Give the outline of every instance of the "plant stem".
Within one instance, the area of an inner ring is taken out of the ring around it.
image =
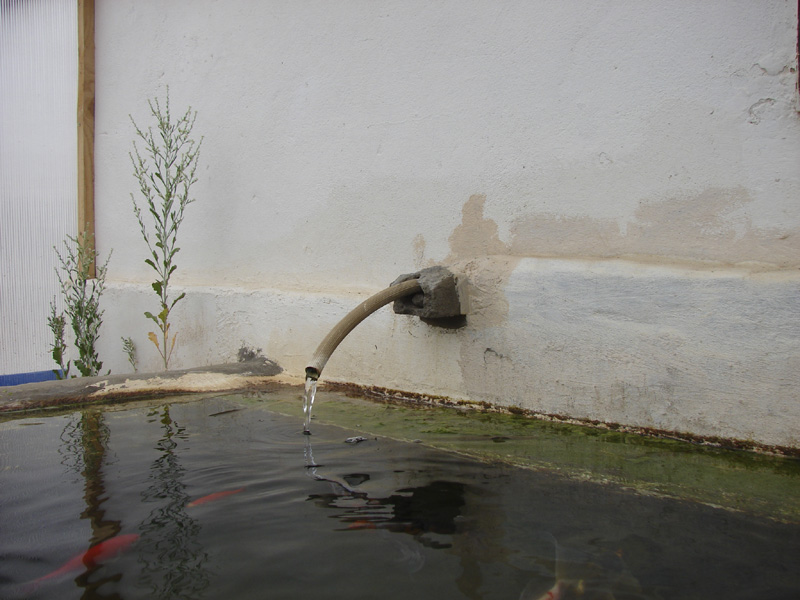
[[[176,303],[185,297],[185,292],[174,299],[170,299],[170,279],[177,268],[175,257],[180,249],[177,245],[178,230],[183,220],[185,207],[195,200],[189,194],[191,186],[197,181],[195,176],[202,139],[196,143],[190,136],[197,114],[189,109],[176,120],[172,119],[169,103],[169,89],[163,107],[157,99],[147,101],[156,126],[143,130],[131,119],[137,135],[144,145],[141,153],[135,142],[130,156],[140,191],[145,200],[146,211],[142,211],[132,193],[133,209],[150,256],[144,260],[156,273],[157,279],[150,285],[159,298],[159,310],[157,314],[145,312],[145,316],[157,325],[161,338],[154,332],[147,334],[161,356],[164,368],[168,369],[177,334],[170,335],[170,314]]]

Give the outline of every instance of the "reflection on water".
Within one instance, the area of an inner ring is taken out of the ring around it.
[[[433,548],[451,548],[449,537],[456,533],[456,520],[464,503],[464,484],[445,481],[436,481],[420,487],[399,489],[396,493],[384,498],[371,498],[367,495],[350,490],[336,483],[342,491],[310,495],[309,499],[324,508],[338,510],[333,516],[345,524],[345,530],[380,530],[410,534],[422,545]],[[360,479],[369,479],[368,475],[354,474],[342,478],[349,483],[356,482]]]
[[[509,557],[499,532],[508,524],[503,522],[502,514],[487,498],[487,493],[461,482],[436,480],[412,487],[401,487],[383,496],[371,495],[358,488],[372,480],[369,473],[350,473],[337,476],[324,473],[324,466],[315,462],[311,442],[307,439],[304,452],[306,471],[314,479],[327,485],[328,491],[308,495],[308,501],[331,512],[329,516],[342,524],[338,531],[372,531],[407,534],[423,547],[447,552],[458,557],[461,568],[455,582],[463,596],[477,600],[484,597],[485,579],[482,575],[487,565],[504,561]],[[550,532],[534,532],[548,550],[539,558],[542,576],[534,577],[519,596],[520,600],[565,600],[572,598],[617,600],[643,598],[639,584],[626,567],[619,551],[601,550],[591,553],[561,546]],[[412,544],[395,543],[394,548],[407,571],[412,574],[423,568],[425,560],[419,548]]]
[[[425,558],[419,546],[433,550],[441,550],[458,558],[460,568],[454,583],[464,597],[477,600],[484,597],[486,583],[482,566],[496,564],[505,560],[508,554],[501,537],[503,522],[502,514],[493,505],[493,493],[461,482],[435,479],[417,486],[401,486],[383,495],[373,495],[358,488],[371,481],[371,475],[367,473],[351,473],[335,476],[314,460],[311,442],[306,440],[304,452],[306,471],[312,478],[327,485],[328,491],[308,495],[307,499],[321,508],[332,511],[329,516],[344,525],[335,530],[346,532],[374,531],[378,533],[405,534],[413,538],[413,543],[394,542],[390,545],[397,556],[396,564],[411,574],[418,572],[425,566]]]
[[[307,498],[322,508],[337,510],[332,516],[345,524],[345,531],[377,529],[410,534],[425,546],[433,548],[450,548],[449,537],[441,538],[436,536],[452,536],[456,531],[458,518],[465,503],[464,495],[465,489],[464,484],[445,481],[435,481],[419,487],[402,488],[385,497],[370,497],[367,492],[358,491],[358,486],[370,480],[370,475],[363,473],[346,474],[339,477],[319,473],[322,467],[313,461],[311,442],[307,439],[305,445],[306,471],[316,480],[329,483],[330,491],[326,493],[311,494]]]
[[[106,519],[106,511],[103,505],[107,500],[103,469],[108,451],[109,430],[104,421],[103,413],[97,409],[88,409],[80,413],[74,413],[63,429],[60,437],[63,443],[59,451],[62,457],[62,464],[81,475],[84,481],[84,497],[85,507],[79,517],[89,521],[92,532],[86,548],[91,547],[110,539],[119,534],[122,528],[120,519]],[[121,574],[110,569],[105,569],[103,578],[92,577],[101,565],[88,561],[84,561],[83,569],[75,578],[76,585],[84,590],[82,598],[121,598],[118,594],[104,595],[99,589],[106,583],[120,580]]]
[[[148,487],[141,494],[142,502],[153,507],[139,528],[141,535],[138,545],[138,555],[141,566],[141,583],[149,589],[152,598],[198,598],[209,583],[209,575],[206,566],[209,556],[198,539],[201,529],[199,522],[187,514],[187,506],[190,500],[182,480],[185,474],[177,452],[179,440],[185,439],[185,429],[170,417],[170,405],[152,409],[148,415],[149,419],[160,423],[161,437],[156,444],[157,456],[150,466]]]
[[[147,487],[141,492],[141,503],[152,508],[138,526],[141,535],[134,545],[142,568],[138,584],[146,587],[150,598],[198,598],[207,586],[209,578],[206,566],[208,556],[198,538],[201,528],[199,523],[186,512],[189,498],[182,480],[186,470],[181,465],[178,450],[179,442],[185,438],[185,429],[170,416],[170,405],[151,409],[147,416],[149,421],[158,424],[161,436],[155,444],[156,455],[149,470]],[[108,465],[111,432],[105,420],[106,413],[96,407],[70,414],[60,434],[61,443],[57,450],[62,464],[67,470],[80,476],[83,483],[83,499],[85,506],[79,517],[88,521],[91,533],[84,548],[88,549],[116,537],[123,529],[121,519],[108,518],[105,507],[110,499],[104,477],[104,467]],[[48,575],[40,582],[21,588],[21,594],[37,592],[46,595],[57,591],[51,587],[61,579],[72,575],[83,600],[123,599],[119,591],[109,592],[107,584],[120,582],[122,574],[108,556],[105,560],[73,559],[74,569],[61,568],[51,583]]]
[[[295,417],[286,417],[222,397],[116,410],[89,409],[64,417],[37,419],[35,423],[0,424],[0,598],[117,599],[198,598],[333,597],[498,600],[580,599],[657,600],[746,599],[760,595],[794,599],[800,590],[794,559],[800,551],[800,526],[678,500],[641,495],[619,487],[566,479],[555,473],[479,463],[460,455],[318,423],[312,436],[304,436],[298,398]],[[128,538],[141,534],[125,552],[45,581],[34,597],[15,593],[21,586],[61,566],[73,555],[100,541]],[[785,489],[798,489],[788,473]],[[344,443],[355,435],[361,443]]]
[[[89,519],[92,529],[91,546],[117,535],[121,530],[121,520],[106,519],[103,505],[107,500],[102,469],[106,459],[109,435],[109,430],[104,421],[103,414],[98,410],[87,410],[81,416],[81,443],[84,468],[82,474],[85,480],[84,497],[86,508],[80,516],[84,519]]]

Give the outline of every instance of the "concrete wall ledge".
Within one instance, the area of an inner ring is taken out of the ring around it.
[[[242,362],[157,373],[114,375],[76,378],[18,385],[0,389],[0,413],[9,413],[86,404],[202,392],[224,392],[257,388],[275,381],[282,370],[276,363],[267,359],[260,358]]]

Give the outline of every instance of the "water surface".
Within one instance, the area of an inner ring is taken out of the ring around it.
[[[679,487],[638,485],[618,465],[632,464],[642,473],[657,472],[662,449],[622,442],[623,458],[608,459],[594,437],[563,430],[541,431],[513,419],[504,424],[485,415],[436,415],[365,403],[331,405],[330,396],[322,400],[310,436],[304,436],[301,392],[255,397],[234,396],[141,403],[109,408],[88,408],[53,416],[37,416],[0,423],[0,598],[291,598],[406,598],[539,599],[560,580],[571,598],[799,598],[800,527],[791,510],[776,510],[771,491],[746,503],[742,485],[725,494],[737,502],[717,505],[708,498],[681,498],[664,490],[690,489],[674,464],[662,461],[664,479],[679,479]],[[800,482],[794,460],[765,464],[750,455],[737,454],[726,476],[790,491]],[[118,555],[30,585],[97,543],[133,534],[140,537]],[[401,435],[402,422],[417,433],[416,444],[375,432],[383,427]],[[325,405],[364,423],[326,423]],[[548,451],[564,445],[564,457],[546,469]],[[696,463],[711,460],[702,453],[685,472],[702,473]],[[528,457],[527,469],[512,465]],[[438,443],[451,445],[451,452],[434,447]]]

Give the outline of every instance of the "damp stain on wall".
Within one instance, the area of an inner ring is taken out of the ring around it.
[[[754,225],[748,206],[753,200],[744,188],[710,188],[699,194],[658,201],[641,201],[631,221],[622,225],[616,220],[582,217],[569,217],[540,213],[529,214],[513,220],[509,254],[520,256],[577,257],[586,258],[627,258],[649,262],[670,262],[693,261],[711,262],[726,266],[746,265],[751,268],[758,265],[768,269],[788,269],[800,266],[800,232],[790,228],[760,228]]]

